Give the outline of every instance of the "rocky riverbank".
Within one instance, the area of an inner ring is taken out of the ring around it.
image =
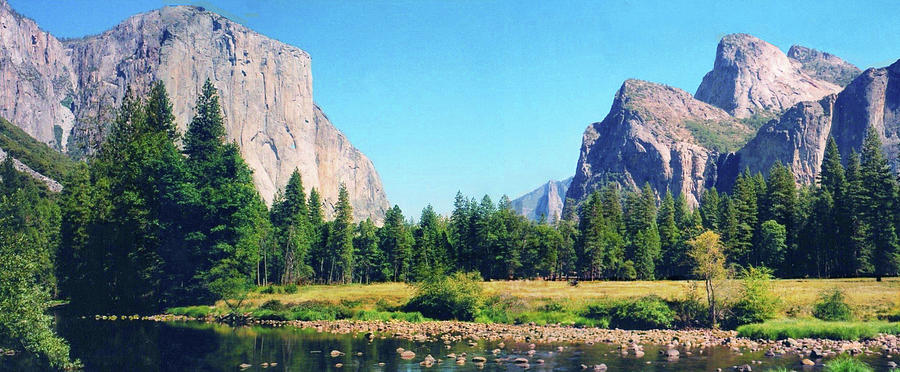
[[[883,334],[873,338],[857,341],[845,341],[822,339],[754,340],[740,337],[733,331],[703,329],[681,330],[630,330],[576,327],[555,325],[538,326],[531,324],[516,325],[500,324],[488,324],[453,321],[433,321],[417,323],[394,321],[368,321],[348,320],[326,321],[275,321],[247,319],[245,323],[273,327],[293,327],[337,334],[359,334],[371,339],[388,337],[423,342],[441,342],[448,344],[459,342],[476,343],[480,340],[513,343],[553,344],[563,347],[567,344],[593,344],[600,343],[618,345],[622,355],[643,356],[643,345],[657,345],[662,347],[668,358],[676,358],[683,355],[703,354],[705,349],[713,347],[726,347],[736,353],[761,352],[768,357],[796,356],[814,364],[816,360],[844,353],[852,355],[883,355],[890,359],[900,356],[900,336]],[[170,315],[159,315],[140,319],[155,321],[195,321],[220,322],[214,317],[202,319]]]

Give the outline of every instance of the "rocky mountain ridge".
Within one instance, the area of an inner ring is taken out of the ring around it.
[[[609,113],[603,121],[589,125],[585,131],[575,177],[566,196],[579,202],[588,194],[609,182],[615,182],[628,189],[634,189],[648,182],[660,196],[668,190],[676,194],[683,193],[690,204],[696,205],[702,190],[713,186],[728,190],[738,172],[746,168],[764,173],[777,161],[787,165],[793,170],[798,183],[807,184],[814,182],[819,172],[827,138],[833,136],[845,156],[861,146],[867,127],[872,126],[881,134],[885,152],[895,170],[900,169],[900,111],[900,61],[884,68],[863,71],[833,55],[801,46],[792,46],[787,55],[772,45],[749,35],[735,34],[724,37],[718,46],[714,70],[706,75],[694,96],[680,90],[646,82],[636,85],[632,80],[626,81],[616,95]],[[772,117],[755,132],[747,132],[756,120]],[[721,138],[735,139],[731,146]],[[635,89],[634,86],[654,87],[650,89]],[[697,122],[707,124],[698,128]]]
[[[162,80],[166,85],[180,129],[185,130],[202,83],[209,78],[219,90],[229,139],[238,142],[244,159],[254,171],[254,181],[264,199],[270,203],[277,189],[285,184],[294,168],[300,169],[306,189],[315,187],[324,196],[326,215],[332,214],[340,183],[347,185],[357,221],[370,217],[379,223],[389,205],[381,181],[371,161],[348,141],[331,123],[313,99],[310,55],[299,48],[268,38],[222,16],[198,7],[184,6],[168,7],[132,16],[113,28],[98,35],[62,41],[43,31],[31,20],[15,13],[4,0],[0,0],[0,100],[0,113],[34,137],[60,150],[76,154],[91,152],[101,141],[128,86],[143,94],[153,80]]]

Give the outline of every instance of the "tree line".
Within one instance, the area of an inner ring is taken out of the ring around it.
[[[129,90],[98,152],[70,173],[61,196],[42,196],[51,209],[46,236],[48,249],[41,279],[50,292],[71,300],[71,307],[85,311],[135,310],[143,312],[232,296],[252,285],[397,281],[414,281],[453,271],[476,272],[486,279],[567,278],[629,280],[691,278],[693,266],[687,243],[709,229],[720,234],[729,265],[766,266],[782,277],[832,277],[897,275],[900,259],[896,227],[900,222],[898,185],[872,129],[859,152],[842,159],[832,138],[828,142],[819,179],[814,185],[798,187],[789,168],[777,163],[765,175],[743,171],[728,194],[711,189],[702,194],[699,205],[692,208],[683,195],[656,194],[648,184],[634,192],[609,183],[579,203],[568,199],[560,221],[530,221],[514,212],[506,195],[496,203],[487,195],[479,200],[457,193],[451,215],[442,216],[428,205],[413,223],[396,205],[388,210],[380,227],[371,220],[354,221],[348,192],[342,184],[332,218],[327,220],[319,190],[305,188],[296,169],[268,209],[253,185],[251,170],[242,159],[237,144],[228,141],[217,93],[211,82],[204,84],[185,134],[179,133],[164,85],[156,81],[143,99]],[[3,193],[11,196],[19,188],[10,185]]]

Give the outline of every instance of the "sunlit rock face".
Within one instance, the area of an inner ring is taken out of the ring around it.
[[[240,146],[243,157],[254,172],[254,180],[263,198],[270,203],[277,190],[285,185],[294,169],[299,169],[307,189],[314,187],[322,194],[327,216],[332,214],[340,183],[347,187],[357,220],[372,218],[379,223],[389,205],[380,178],[371,161],[348,141],[314,102],[309,56],[305,51],[259,34],[222,16],[197,7],[181,6],[169,7],[133,16],[104,33],[79,39],[60,41],[39,29],[33,22],[14,13],[4,1],[0,0],[0,19],[4,28],[0,36],[0,79],[5,82],[0,88],[0,113],[35,137],[64,151],[79,154],[93,151],[101,140],[128,86],[145,94],[151,81],[160,80],[167,86],[179,127],[184,131],[192,116],[193,105],[204,81],[208,79],[219,89],[228,137]],[[22,79],[23,75],[34,76],[34,83]]]

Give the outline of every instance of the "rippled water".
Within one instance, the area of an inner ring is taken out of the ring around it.
[[[645,355],[641,358],[620,355],[615,345],[537,345],[534,356],[527,356],[528,344],[507,344],[500,355],[494,356],[490,351],[498,347],[496,343],[481,342],[473,348],[466,343],[451,344],[449,349],[442,343],[424,343],[380,337],[370,342],[362,335],[338,335],[288,328],[244,327],[235,328],[203,323],[163,323],[144,321],[100,321],[64,318],[59,320],[59,332],[71,342],[73,353],[84,362],[86,371],[240,371],[240,364],[251,364],[247,371],[522,371],[513,363],[499,364],[491,362],[498,357],[528,357],[531,361],[529,371],[582,371],[581,365],[607,364],[610,371],[713,371],[718,368],[728,371],[734,365],[749,364],[754,360],[762,360],[763,364],[751,364],[754,372],[781,366],[800,370],[797,357],[767,358],[758,353],[739,354],[723,348],[708,349],[702,354],[686,355],[683,349],[679,361],[668,361],[658,353],[658,348],[645,345]],[[21,371],[44,371],[27,356],[20,356],[0,358],[0,370]],[[450,353],[467,353],[470,362],[473,356],[485,356],[488,361],[481,370],[471,362],[461,366],[445,356]],[[428,353],[444,362],[429,369],[418,364]],[[414,351],[417,356],[411,360],[402,360],[395,349],[400,347]],[[866,360],[878,370],[887,371],[887,359],[876,358]],[[329,355],[333,349],[346,354],[334,358]],[[262,368],[261,363],[277,363],[275,367]],[[544,359],[544,364],[536,364],[536,359]],[[562,352],[557,351],[557,346],[566,346]]]

